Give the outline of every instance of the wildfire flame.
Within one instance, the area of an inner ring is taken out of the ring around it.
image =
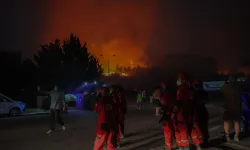
[[[114,72],[117,64],[122,64],[126,67],[131,65],[130,61],[132,60],[134,66],[141,65],[145,66],[145,62],[141,59],[145,57],[145,50],[149,42],[155,26],[156,2],[151,0],[143,1],[143,5],[140,1],[127,1],[105,0],[105,2],[102,0],[73,0],[70,2],[67,0],[53,0],[48,11],[49,15],[46,16],[48,20],[44,26],[45,26],[43,37],[43,43],[47,43],[52,41],[56,38],[64,39],[68,37],[70,33],[74,33],[81,39],[82,43],[86,41],[90,52],[95,55],[103,66],[105,72]]]
[[[140,48],[135,46],[128,42],[123,42],[126,40],[114,40],[106,44],[102,44],[101,47],[97,47],[97,48],[94,46],[93,45],[90,51],[98,58],[100,62],[103,66],[104,70],[105,73],[112,72],[116,72],[116,68],[118,64],[122,64],[122,66],[128,66],[133,67],[145,65],[141,58],[144,57],[143,54],[143,49]],[[101,49],[101,53],[100,51]]]

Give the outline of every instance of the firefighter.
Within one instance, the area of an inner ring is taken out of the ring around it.
[[[197,145],[196,146],[196,150],[201,150],[201,145],[203,142],[203,136],[198,123],[197,116],[197,108],[195,104],[193,107],[192,118],[193,124],[192,122],[191,137],[193,144]]]
[[[142,90],[142,107],[144,107],[144,105],[147,100],[147,94],[146,90]]]
[[[119,125],[118,123],[119,127],[120,137],[122,139],[124,138],[124,134],[125,120],[125,116],[127,113],[127,102],[126,97],[124,91],[124,90],[121,86],[118,90],[118,97],[120,101],[120,108]]]
[[[106,143],[107,149],[108,150],[115,150],[115,144],[113,141],[115,130],[115,123],[114,125],[115,119],[115,115],[114,117],[115,111],[115,106],[113,102],[111,97],[109,95],[109,89],[107,88],[102,88],[102,89],[98,94],[100,93],[100,95],[97,100],[97,102],[93,109],[94,111],[98,113],[98,120],[97,124],[96,137],[94,145],[94,150],[102,150],[105,143]]]
[[[161,90],[160,86],[159,88],[155,88],[154,92],[153,96],[154,95],[153,103],[155,104],[156,108],[156,110],[155,115],[158,116],[160,115],[159,111],[160,113],[161,103],[160,96]]]
[[[152,93],[150,97],[150,104],[152,104],[154,99],[154,93]]]
[[[162,128],[163,128],[164,135],[165,139],[165,149],[167,150],[171,150],[173,147],[174,133],[174,129],[173,124],[171,118],[171,117],[173,114],[173,100],[170,93],[167,91],[161,92],[161,96],[160,98],[162,102],[164,102],[161,106],[162,117],[159,122],[163,124]]]
[[[137,94],[137,108],[139,111],[142,107],[142,91],[139,91]]]
[[[120,146],[120,138],[119,125],[120,117],[119,119],[120,115],[121,104],[118,94],[118,87],[117,89],[116,85],[113,85],[109,87],[110,91],[110,97],[111,97],[113,102],[115,106],[114,111],[115,113],[114,114],[115,118],[114,125],[115,123],[114,140],[116,144],[116,147],[119,148]]]
[[[177,83],[176,83],[178,87],[177,89],[177,93],[176,100],[174,104],[174,113],[175,115],[173,121],[174,122],[175,134],[176,142],[179,147],[180,150],[185,149],[189,149],[189,144],[190,146],[188,135],[188,129],[186,120],[184,114],[183,114],[185,110],[185,105],[189,104],[190,96],[190,91],[189,87],[187,83],[187,76],[183,73],[179,73]]]
[[[194,82],[193,80],[194,97],[193,96],[194,102],[195,107],[196,105],[197,119],[197,121],[203,136],[203,144],[206,148],[208,146],[209,136],[208,126],[209,118],[209,114],[205,106],[205,105],[208,101],[208,93],[204,91],[203,86],[203,85],[202,81],[196,80]]]

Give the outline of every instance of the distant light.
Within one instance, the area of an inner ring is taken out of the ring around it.
[[[95,82],[94,80],[94,84],[97,84],[96,80]]]
[[[107,85],[105,84],[103,84],[103,87],[107,87]]]
[[[85,82],[84,85],[87,85],[89,83]]]

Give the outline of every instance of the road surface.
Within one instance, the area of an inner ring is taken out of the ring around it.
[[[46,133],[49,128],[49,115],[26,116],[11,118],[0,118],[0,140],[1,150],[40,150],[90,150],[93,148],[93,144],[95,137],[95,132],[97,117],[95,113],[87,111],[77,111],[77,110],[63,116],[67,127],[67,131],[61,131],[59,124],[56,132],[48,135]],[[126,118],[125,133],[126,131],[126,138],[122,141],[120,150],[146,150],[158,147],[161,150],[164,143],[163,135],[161,127],[158,123],[159,117],[154,116],[154,108],[149,105],[139,111],[132,106],[129,108],[129,112]],[[220,107],[212,106],[207,106],[210,113],[210,121],[209,125],[210,131],[212,137],[218,136],[222,130],[222,115],[223,111]],[[211,149],[215,150],[217,149],[213,148]]]

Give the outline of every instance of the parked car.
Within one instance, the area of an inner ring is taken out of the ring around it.
[[[17,116],[21,114],[25,111],[26,106],[25,103],[13,100],[10,98],[0,93],[0,114],[7,114],[11,116]]]

